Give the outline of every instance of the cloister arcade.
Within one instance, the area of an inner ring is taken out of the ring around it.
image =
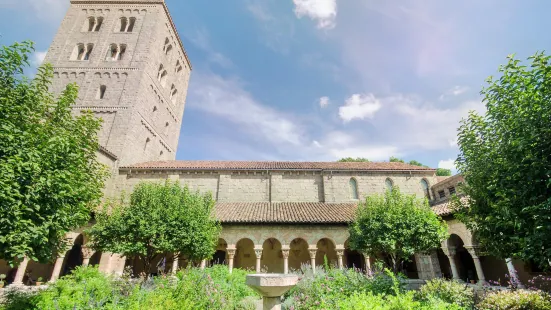
[[[221,264],[228,265],[229,269],[238,268],[267,273],[286,273],[300,270],[305,265],[313,266],[313,270],[324,268],[326,259],[328,264],[335,268],[356,268],[364,271],[371,270],[372,263],[382,257],[370,257],[351,249],[348,243],[348,231],[346,226],[329,225],[295,226],[228,225],[223,228],[215,253],[210,261],[193,262],[194,267]],[[506,276],[509,272],[505,261],[485,254],[477,244],[475,239],[462,223],[452,219],[447,221],[450,237],[442,243],[440,248],[429,254],[418,254],[404,267],[409,278],[429,279],[441,277],[482,284],[490,280],[496,281],[506,284]],[[97,265],[102,272],[122,274],[125,267],[130,268],[135,276],[143,272],[143,264],[137,259],[127,259],[115,254],[95,252],[86,246],[87,240],[82,233],[70,233],[68,237],[70,247],[58,257],[54,264],[41,264],[26,259],[22,261],[18,268],[10,268],[0,261],[0,272],[8,275],[8,283],[19,284],[33,284],[38,278],[53,281],[69,273],[78,266]],[[180,258],[176,259],[173,254],[160,255],[154,263],[153,274],[175,272],[180,268],[184,268],[190,263]],[[530,274],[525,271],[523,262],[514,262],[523,282],[530,278]]]

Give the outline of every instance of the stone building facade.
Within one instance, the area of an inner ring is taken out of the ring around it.
[[[164,0],[71,0],[71,5],[49,50],[45,60],[54,66],[53,92],[61,92],[68,83],[77,83],[80,88],[78,103],[73,107],[75,115],[87,109],[104,120],[99,137],[101,146],[98,152],[98,159],[110,168],[112,175],[104,191],[106,197],[117,197],[122,192],[131,192],[135,185],[143,181],[154,182],[176,180],[194,190],[211,193],[216,200],[215,215],[222,223],[222,231],[216,253],[209,263],[224,263],[233,268],[248,268],[270,272],[288,272],[307,264],[319,268],[326,257],[330,263],[341,268],[352,267],[369,270],[373,259],[348,247],[348,224],[353,218],[357,203],[369,195],[382,193],[396,185],[403,192],[430,199],[434,211],[445,219],[449,226],[450,238],[442,243],[442,247],[429,254],[416,254],[406,271],[411,278],[428,279],[442,276],[484,283],[487,279],[502,280],[507,272],[504,261],[483,255],[470,231],[454,218],[449,206],[449,200],[462,180],[461,176],[443,179],[435,175],[435,170],[401,163],[272,162],[174,161],[177,147],[191,69],[191,65],[175,28]],[[127,266],[139,273],[140,262],[127,259],[115,253],[96,253],[87,247],[86,236],[78,230],[66,235],[72,247],[50,264],[40,264],[25,259],[15,270],[0,261],[0,273],[8,274],[8,281],[15,284],[30,283],[40,278],[54,280],[68,273],[78,265],[98,265],[102,272],[121,274]],[[192,262],[176,261],[168,253],[165,271],[174,270]],[[521,262],[515,262],[522,278],[526,281],[531,274],[524,269]]]

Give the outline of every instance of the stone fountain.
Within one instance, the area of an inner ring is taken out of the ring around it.
[[[297,275],[287,274],[252,274],[246,276],[246,284],[252,288],[263,296],[263,310],[281,310],[281,296],[295,286],[299,280]]]

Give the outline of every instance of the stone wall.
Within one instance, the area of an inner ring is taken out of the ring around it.
[[[125,168],[111,181],[113,185],[113,195],[122,192],[131,192],[135,185],[142,181],[161,182],[168,178],[177,180],[193,189],[205,193],[210,191],[219,202],[346,202],[359,201],[352,199],[349,181],[353,177],[357,182],[360,201],[370,194],[382,194],[386,189],[385,181],[389,179],[404,192],[410,194],[416,194],[419,198],[424,197],[424,192],[420,181],[424,179],[432,185],[436,179],[431,172],[411,173],[349,172],[330,173],[324,172],[268,171],[172,171],[168,170],[158,171],[132,171]]]

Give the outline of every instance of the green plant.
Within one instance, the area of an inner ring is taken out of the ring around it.
[[[472,308],[474,301],[474,293],[473,289],[464,284],[454,281],[450,281],[443,279],[434,279],[429,281],[424,285],[420,289],[416,294],[416,298],[419,300],[428,302],[435,299],[438,299],[448,303],[454,303],[466,308]]]
[[[190,260],[199,260],[211,257],[215,250],[220,230],[220,224],[212,215],[214,201],[210,194],[202,194],[190,191],[187,186],[182,187],[178,182],[167,181],[163,184],[144,182],[138,184],[130,196],[129,203],[123,200],[119,203],[112,201],[106,204],[105,208],[96,214],[96,224],[88,230],[92,247],[103,252],[120,253],[127,257],[138,257],[144,265],[145,274],[149,276],[153,261],[166,253],[176,253]]]
[[[43,278],[41,277],[40,276],[37,280],[37,282],[43,282]]]
[[[549,261],[551,254],[551,224],[551,193],[549,189],[551,184],[549,169],[551,165],[551,127],[548,122],[551,117],[551,105],[549,101],[551,94],[551,57],[539,52],[529,58],[529,64],[523,64],[512,55],[508,57],[508,62],[499,68],[500,77],[495,80],[492,76],[487,80],[488,86],[481,91],[486,108],[484,116],[472,111],[459,127],[458,142],[460,153],[456,161],[457,168],[465,178],[465,183],[461,191],[467,195],[464,204],[458,203],[456,215],[472,231],[476,232],[477,241],[492,255],[502,258],[519,258],[536,262],[541,268],[550,268]]]
[[[414,195],[402,194],[397,186],[390,191],[386,191],[385,195],[372,195],[367,197],[364,203],[360,204],[356,212],[355,218],[349,227],[351,248],[375,255],[379,253],[385,255],[387,265],[396,273],[402,268],[403,262],[409,259],[416,253],[425,252],[439,247],[441,241],[447,239],[447,225],[431,210],[426,199],[419,199]]]
[[[105,166],[97,161],[97,151],[99,147],[97,134],[101,127],[101,121],[95,117],[92,112],[84,110],[75,117],[72,108],[78,96],[78,86],[74,83],[69,84],[61,94],[54,96],[49,90],[53,76],[53,67],[48,64],[42,65],[32,81],[25,77],[24,71],[34,50],[33,42],[23,42],[0,48],[0,234],[0,258],[15,266],[24,255],[33,261],[46,262],[53,258],[57,250],[64,248],[63,238],[68,231],[87,224],[91,210],[99,203],[107,174]]]
[[[3,284],[5,283],[6,275],[4,274],[0,274],[0,284],[4,285]]]
[[[529,309],[547,310],[551,309],[551,296],[543,292],[539,291],[515,290],[514,291],[509,290],[505,291],[501,291],[490,293],[484,297],[484,299],[477,305],[477,309],[482,310],[495,310],[493,309],[502,310],[531,310]]]
[[[460,310],[464,308],[452,303],[447,303],[440,300],[426,301],[417,301],[414,297],[414,292],[410,292],[393,295],[375,294],[371,292],[363,293],[357,293],[348,298],[341,301],[338,306],[338,309],[347,310]]]

